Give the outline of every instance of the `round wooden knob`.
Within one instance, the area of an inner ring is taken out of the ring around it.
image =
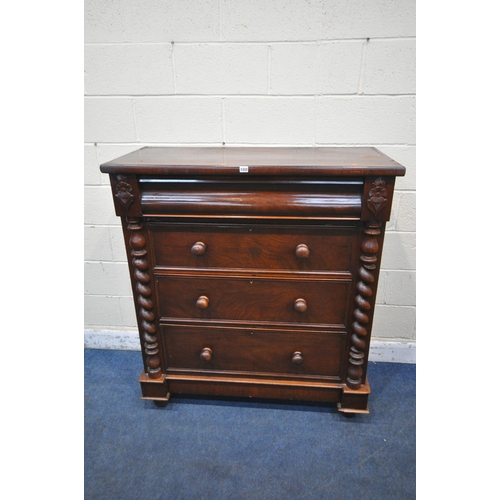
[[[301,258],[308,258],[310,253],[308,246],[305,244],[298,244],[295,251],[296,257]]]
[[[209,348],[207,347],[203,349],[202,350],[200,354],[200,359],[203,361],[210,361],[212,357],[212,350]]]
[[[206,245],[202,242],[196,242],[191,248],[191,253],[196,256],[200,256],[204,254],[206,250]]]
[[[307,310],[307,304],[305,300],[301,298],[299,298],[295,300],[294,305],[294,310],[298,312],[303,313]]]
[[[297,351],[296,353],[295,351],[292,357],[292,363],[296,365],[298,365],[302,364],[304,360],[301,352]]]
[[[208,307],[209,303],[209,298],[203,295],[198,298],[196,302],[196,307],[200,309],[205,309]]]

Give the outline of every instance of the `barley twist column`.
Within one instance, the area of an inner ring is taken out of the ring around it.
[[[372,319],[373,313],[373,298],[374,292],[372,287],[375,282],[378,263],[377,255],[379,248],[377,237],[380,233],[381,222],[372,221],[374,222],[366,222],[363,231],[365,236],[360,247],[362,252],[360,257],[361,265],[358,271],[359,280],[357,284],[357,294],[355,298],[356,307],[354,314],[353,333],[350,338],[351,344],[349,356],[349,366],[347,370],[347,386],[351,389],[357,389],[361,387],[363,375],[363,366],[365,362],[367,343],[366,338],[369,333],[369,325]]]
[[[145,362],[148,376],[154,379],[161,377],[161,370],[157,336],[157,327],[155,323],[155,315],[153,311],[154,305],[151,299],[152,291],[150,283],[152,278],[148,272],[149,268],[148,258],[146,246],[146,238],[142,233],[143,229],[143,225],[140,219],[132,218],[127,218],[127,229],[131,231],[131,235],[129,239],[131,262],[133,269],[133,276],[132,281],[135,287],[137,304],[138,324],[140,335],[144,343]]]

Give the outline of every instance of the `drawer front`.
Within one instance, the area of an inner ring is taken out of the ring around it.
[[[228,178],[222,179],[206,179],[179,178],[163,179],[141,179],[140,183],[141,191],[140,202],[142,213],[155,215],[166,214],[224,216],[258,216],[333,217],[352,219],[359,219],[361,215],[363,190],[363,183],[359,180],[331,180],[326,179],[311,181],[287,178],[244,179]]]
[[[206,277],[170,275],[172,276],[156,276],[160,300],[160,313],[163,318],[178,318],[212,320],[223,320],[335,324],[344,326],[347,312],[346,302],[350,284],[350,280],[318,279],[287,279]]]
[[[150,228],[153,243],[156,265],[162,267],[272,269],[307,271],[349,271],[351,267],[351,259],[355,230],[354,226],[315,226],[261,225],[173,224],[151,223]]]
[[[339,376],[341,367],[341,357],[344,349],[345,333],[313,332],[302,332],[278,330],[196,327],[162,326],[161,329],[166,348],[167,364],[169,370],[185,369],[219,371],[234,371],[326,376]]]

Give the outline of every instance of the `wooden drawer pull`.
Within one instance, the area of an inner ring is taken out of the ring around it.
[[[304,360],[301,352],[297,351],[296,353],[295,351],[292,357],[292,363],[296,365],[298,365],[302,364]]]
[[[294,310],[298,312],[302,313],[306,312],[307,308],[307,304],[305,300],[301,298],[299,298],[295,300],[294,305]]]
[[[207,347],[203,349],[200,354],[200,359],[203,361],[210,361],[212,357],[212,350],[209,348]]]
[[[196,242],[191,248],[191,253],[196,256],[200,256],[204,254],[206,250],[206,245],[202,242],[198,241],[200,242]]]
[[[298,244],[295,250],[296,257],[299,258],[308,258],[310,253],[308,246],[305,244]]]
[[[209,298],[206,296],[203,295],[199,297],[196,302],[196,307],[200,309],[204,309],[208,308],[209,302]]]

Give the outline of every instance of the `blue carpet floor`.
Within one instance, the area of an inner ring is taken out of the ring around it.
[[[167,407],[161,408],[140,399],[140,389],[137,379],[142,366],[141,353],[134,351],[87,350],[85,354],[85,498],[89,500],[169,500],[184,499],[195,500],[338,499],[375,500],[416,498],[416,472],[415,365],[391,363],[370,363],[368,373],[372,392],[369,403],[371,414],[347,419],[334,408],[319,404],[299,404],[174,396]]]

